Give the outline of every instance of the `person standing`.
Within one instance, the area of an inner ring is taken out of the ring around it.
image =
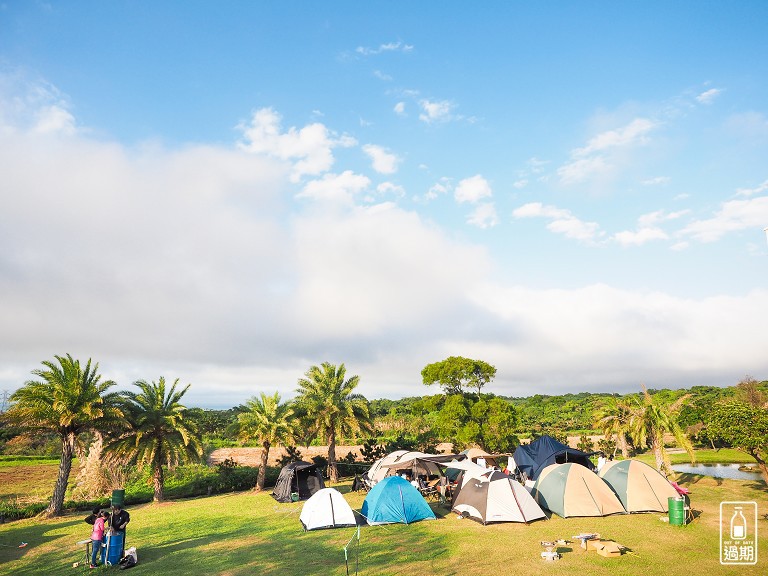
[[[90,566],[90,568],[96,568],[98,564],[98,555],[101,550],[103,537],[105,532],[105,523],[110,514],[106,511],[100,511],[94,521],[91,537],[92,551]]]
[[[130,515],[127,511],[123,510],[122,505],[118,504],[112,505],[112,514],[109,523],[112,534],[121,534],[122,539],[120,559],[124,556],[125,544],[125,537],[126,527],[130,520]]]

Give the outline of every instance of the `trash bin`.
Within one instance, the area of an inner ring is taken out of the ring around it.
[[[113,490],[112,494],[111,503],[112,506],[123,506],[124,502],[125,494],[125,489],[121,490]]]
[[[668,513],[670,525],[681,526],[685,525],[685,500],[681,497],[668,497],[668,505],[669,511]]]
[[[109,533],[105,536],[106,540],[106,545],[102,549],[102,563],[114,566],[118,565],[121,558],[125,534],[122,532],[116,532],[112,534]]]

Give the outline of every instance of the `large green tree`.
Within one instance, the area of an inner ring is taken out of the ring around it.
[[[520,442],[514,432],[517,421],[515,409],[510,403],[500,398],[487,395],[478,398],[470,394],[453,394],[448,396],[440,409],[432,419],[437,432],[441,439],[452,442],[456,448],[479,446],[487,451],[495,453],[512,452]]]
[[[243,442],[254,440],[262,446],[261,459],[256,488],[260,491],[264,489],[269,452],[272,446],[285,443],[293,439],[292,417],[293,413],[288,403],[281,403],[279,393],[269,396],[262,392],[259,397],[254,397],[246,402],[245,411],[238,414],[235,426],[239,440]]]
[[[666,434],[672,434],[679,446],[685,449],[689,456],[692,464],[695,460],[692,444],[675,418],[689,395],[683,396],[671,404],[666,404],[652,396],[643,385],[642,401],[635,408],[631,417],[630,435],[636,446],[649,446],[654,454],[657,469],[667,476],[672,472],[670,460],[664,444],[664,438]]]
[[[423,368],[421,374],[425,385],[439,384],[447,394],[458,394],[464,392],[464,387],[475,388],[479,396],[483,386],[492,380],[496,374],[496,368],[481,360],[475,360],[457,356],[453,356],[441,361],[429,364]]]
[[[161,376],[157,382],[138,381],[133,384],[139,388],[138,392],[127,391],[122,393],[124,411],[126,415],[126,427],[107,445],[106,450],[122,457],[134,459],[140,467],[149,466],[152,473],[154,494],[154,501],[159,502],[164,500],[164,467],[173,467],[180,464],[199,460],[203,452],[201,437],[193,419],[188,417],[186,407],[179,402],[189,388],[189,385],[177,391],[178,378],[166,392],[166,380]]]
[[[61,440],[61,455],[57,477],[51,501],[45,512],[47,516],[60,515],[77,443],[85,432],[102,431],[116,424],[122,415],[117,403],[117,394],[105,392],[116,383],[110,380],[101,381],[101,377],[98,373],[98,364],[91,365],[91,359],[83,366],[68,354],[64,356],[55,356],[56,361],[43,361],[44,368],[31,372],[41,380],[29,380],[11,396],[12,405],[7,415],[10,421],[29,432],[54,432]]]
[[[707,432],[710,437],[723,440],[732,446],[752,456],[758,464],[764,481],[768,484],[768,408],[741,400],[723,401],[716,405],[712,411],[707,426]]]
[[[370,433],[372,428],[367,400],[362,396],[353,392],[359,383],[359,376],[353,376],[346,379],[346,369],[343,363],[338,366],[325,362],[318,366],[312,366],[298,382],[296,404],[297,412],[306,419],[308,426],[307,431],[312,435],[319,435],[327,442],[329,474],[332,482],[338,482],[338,471],[335,450],[337,440],[347,435],[352,435],[363,432]]]

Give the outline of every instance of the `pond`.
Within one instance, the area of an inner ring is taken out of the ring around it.
[[[745,464],[719,463],[712,464],[675,464],[671,466],[673,470],[680,473],[687,473],[703,475],[719,478],[723,478],[741,480],[761,480],[761,476],[759,472],[748,472],[740,471],[739,467]]]

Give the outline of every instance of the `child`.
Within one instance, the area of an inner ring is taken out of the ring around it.
[[[101,550],[102,541],[105,531],[105,522],[109,515],[108,511],[100,511],[95,520],[91,536],[92,550],[92,554],[90,568],[96,568],[98,555]]]

